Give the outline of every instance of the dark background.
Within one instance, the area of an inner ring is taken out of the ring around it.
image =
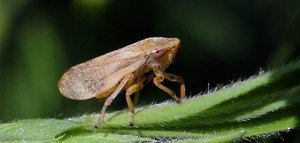
[[[243,79],[256,74],[261,70],[268,70],[282,65],[299,58],[300,20],[299,0],[293,0],[243,0],[229,0],[225,1],[215,0],[196,0],[188,1],[176,0],[154,1],[98,0],[71,0],[67,1],[59,0],[45,0],[41,1],[33,0],[1,0],[0,8],[1,38],[1,102],[0,119],[2,123],[14,120],[32,118],[67,118],[100,111],[104,100],[94,99],[83,101],[75,101],[64,98],[57,89],[57,82],[66,70],[77,64],[149,37],[178,37],[182,42],[182,46],[175,61],[166,71],[181,76],[185,79],[188,97],[220,85],[224,85],[239,79]],[[158,89],[151,83],[143,88],[140,98],[140,105],[161,102],[170,98],[170,96]],[[121,93],[107,110],[118,110],[126,108],[125,96]],[[179,93],[179,85],[168,82],[163,83]],[[291,132],[291,136],[287,137],[283,132],[284,138],[290,139],[295,137],[295,132]]]

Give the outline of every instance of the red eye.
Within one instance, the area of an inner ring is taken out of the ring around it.
[[[155,49],[152,53],[154,54],[158,54],[162,52],[162,51]]]
[[[157,58],[163,56],[165,52],[164,50],[158,50],[156,49],[152,51],[152,56],[156,57]]]

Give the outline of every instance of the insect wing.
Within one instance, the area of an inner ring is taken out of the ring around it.
[[[106,92],[112,88],[123,78],[127,75],[135,71],[145,63],[144,53],[142,50],[135,47],[127,46],[127,47],[117,50],[75,66],[68,70],[63,76],[60,81],[58,85],[60,91],[65,97],[78,100],[83,100],[95,97],[100,97],[105,96],[101,94]]]

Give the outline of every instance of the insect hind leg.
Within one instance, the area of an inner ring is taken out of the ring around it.
[[[105,115],[105,113],[107,106],[109,106],[115,98],[121,91],[126,84],[129,79],[135,76],[132,74],[130,74],[126,76],[120,83],[116,89],[105,101],[101,111],[101,114],[98,120],[95,125],[95,129],[96,127],[97,129],[99,124],[101,121],[102,123]]]

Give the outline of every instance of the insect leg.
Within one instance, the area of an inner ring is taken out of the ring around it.
[[[138,103],[138,99],[140,94],[140,91],[138,91],[135,93],[134,102],[134,107],[136,107]]]
[[[133,74],[130,74],[124,78],[120,83],[114,92],[106,99],[102,109],[101,112],[100,118],[98,120],[95,125],[95,129],[96,127],[97,129],[99,124],[101,121],[102,123],[105,115],[105,113],[107,106],[109,106],[111,104],[114,99],[120,92],[126,84],[129,79],[133,77]]]
[[[147,78],[146,76],[142,76],[144,77],[139,77],[139,78],[137,82],[137,84],[140,86],[137,88],[141,89],[142,88],[144,83]],[[135,92],[134,103],[134,107],[136,107],[138,103],[138,99],[140,94],[140,90],[139,90]]]
[[[183,79],[179,76],[172,74],[168,73],[164,73],[165,78],[169,80],[169,81],[176,82],[180,83],[180,99],[186,98],[185,97],[185,85]]]
[[[151,81],[155,76],[153,73],[151,74],[147,77],[144,76],[140,81],[139,83],[143,86],[144,82],[147,83]],[[138,90],[135,94],[134,101],[134,106],[136,107],[138,103],[138,100],[140,93]]]
[[[140,92],[139,91],[142,85],[138,83],[136,84],[135,84],[129,87],[126,91],[126,99],[128,106],[128,107],[130,110],[132,114],[131,115],[129,125],[132,126],[133,126],[134,110],[134,105],[131,99],[130,95],[132,95],[134,93]],[[136,97],[135,99],[137,100]]]
[[[180,101],[174,92],[168,88],[161,84],[161,81],[162,83],[164,79],[164,75],[159,72],[156,72],[154,69],[156,76],[157,77],[153,78],[153,83],[158,87],[169,94],[170,95],[172,96],[177,103],[180,103]]]

